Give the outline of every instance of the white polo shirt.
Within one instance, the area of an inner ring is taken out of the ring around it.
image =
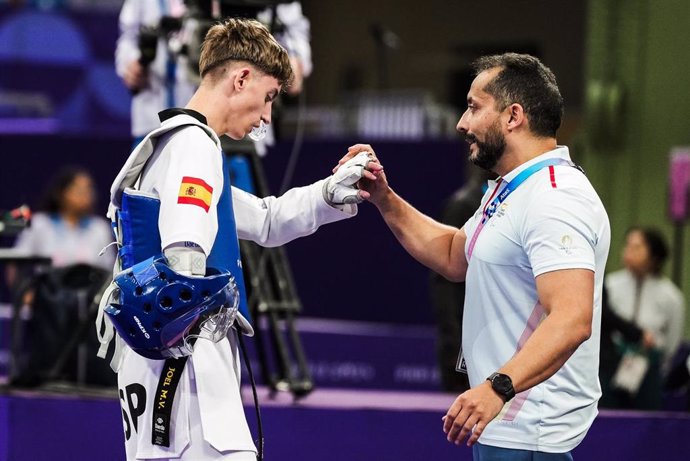
[[[467,252],[471,239],[481,220],[482,211],[496,187],[496,181],[491,181],[480,207],[464,226],[467,236],[466,255],[469,261],[466,283],[462,346],[471,385],[478,386],[492,373],[501,368],[524,344],[546,315],[538,300],[535,278],[542,273],[565,269],[589,269],[595,272],[594,312],[591,337],[581,345],[559,371],[546,381],[518,395],[506,404],[501,412],[486,428],[480,439],[483,444],[508,448],[552,452],[566,452],[576,447],[585,435],[597,413],[597,402],[601,394],[598,378],[598,371],[602,288],[604,271],[610,243],[610,231],[608,217],[600,199],[583,173],[570,165],[556,165],[542,168],[527,179],[507,197],[481,231],[470,258]],[[530,166],[549,158],[570,159],[567,147],[559,147],[520,166],[506,175],[503,180],[509,181]]]

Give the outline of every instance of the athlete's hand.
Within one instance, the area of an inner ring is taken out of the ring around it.
[[[484,381],[483,383],[469,390],[458,396],[443,418],[443,429],[447,436],[448,441],[459,445],[468,435],[467,445],[471,446],[478,440],[488,423],[492,421],[505,405],[502,398],[493,390],[489,381]]]
[[[387,180],[384,169],[371,146],[367,144],[357,144],[348,148],[347,154],[341,158],[337,165],[333,169],[334,174],[347,162],[362,152],[367,152],[370,161],[367,163],[365,173],[362,178],[358,181],[357,186],[360,190],[360,193],[363,198],[375,204],[380,201],[385,191],[389,191]]]
[[[369,169],[379,170],[380,165],[369,166],[373,161],[369,152],[361,152],[351,158],[334,170],[334,174],[327,179],[323,187],[323,195],[326,202],[333,206],[360,203],[365,199],[369,198],[368,192],[358,189],[358,184],[363,177],[375,181],[376,177]]]

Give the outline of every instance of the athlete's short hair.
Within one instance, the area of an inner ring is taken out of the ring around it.
[[[199,65],[199,69],[202,79],[208,75],[215,81],[227,71],[227,64],[233,61],[243,61],[251,64],[264,73],[277,79],[284,89],[292,82],[293,74],[287,51],[279,44],[264,25],[257,20],[251,19],[231,18],[213,26],[208,31],[202,44]]]
[[[472,67],[477,75],[481,72],[495,68],[501,69],[494,79],[483,90],[495,98],[499,110],[503,110],[511,104],[517,103],[522,106],[529,122],[530,129],[535,135],[543,137],[555,137],[562,120],[564,103],[554,73],[537,58],[528,54],[506,53],[497,55],[484,56],[473,62]]]

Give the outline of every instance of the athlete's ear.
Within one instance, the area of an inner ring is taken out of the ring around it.
[[[251,70],[247,67],[243,67],[236,70],[233,79],[233,84],[235,91],[241,91],[245,88],[247,84],[251,74]]]
[[[508,118],[506,128],[511,131],[526,123],[526,117],[524,112],[524,108],[519,103],[513,103],[506,108]]]

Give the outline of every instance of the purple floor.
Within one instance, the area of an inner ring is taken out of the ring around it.
[[[449,394],[417,392],[395,392],[368,390],[318,389],[295,405],[288,394],[280,394],[272,401],[263,387],[260,391],[262,401],[267,460],[334,461],[376,460],[381,461],[471,460],[471,451],[464,446],[456,447],[446,442],[441,429],[441,417],[455,396]],[[124,459],[122,429],[118,404],[114,396],[84,397],[44,392],[13,392],[0,396],[0,461],[104,461]],[[678,413],[601,412],[586,439],[574,454],[577,461],[669,461],[690,459],[690,415]],[[253,426],[251,401],[247,400],[246,410]]]
[[[301,318],[297,323],[317,389],[304,399],[294,402],[290,393],[279,393],[272,397],[265,387],[259,388],[264,426],[267,461],[419,461],[435,460],[471,461],[471,450],[464,446],[457,447],[447,442],[441,429],[441,418],[456,396],[439,392],[439,380],[434,361],[434,333],[432,328],[374,323]],[[74,387],[53,384],[39,391],[6,390],[0,394],[0,461],[118,461],[124,459],[121,415],[115,390],[76,392]],[[650,413],[602,411],[582,444],[574,451],[575,461],[690,461],[690,413]],[[244,388],[246,410],[251,426],[255,428],[250,388]]]

